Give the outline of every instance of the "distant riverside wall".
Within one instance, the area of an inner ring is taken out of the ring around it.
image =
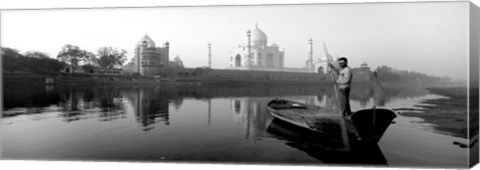
[[[186,68],[175,71],[174,75],[178,79],[200,79],[207,80],[213,82],[243,81],[248,82],[248,81],[259,82],[283,83],[306,84],[321,84],[332,83],[332,79],[329,74],[319,73],[288,72],[283,72],[248,70],[238,70],[220,69],[198,68]],[[367,82],[373,80],[373,72],[366,70],[357,69],[353,71],[353,82]]]
[[[147,77],[141,77],[118,75],[98,75],[90,74],[72,73],[74,74],[68,73],[70,74],[53,74],[47,75],[25,74],[3,74],[3,79],[4,83],[26,83],[41,84],[45,84],[47,80],[45,79],[53,79],[53,84],[160,84],[161,81],[151,76]]]
[[[39,83],[45,83],[47,78],[52,79],[54,83],[99,84],[183,84],[220,84],[234,85],[251,84],[309,84],[313,85],[320,84],[328,84],[333,82],[329,74],[315,73],[285,72],[262,71],[244,70],[212,69],[208,68],[185,68],[181,69],[170,70],[168,73],[161,74],[157,76],[144,76],[122,75],[111,75],[80,73],[67,73],[46,75],[24,74],[3,74],[3,80],[9,82],[15,81],[18,82],[25,81]],[[370,81],[372,73],[368,72],[354,72],[353,81]]]
[[[190,80],[195,79],[207,83],[209,82],[214,83],[243,83],[241,82],[250,83],[266,83],[295,84],[314,84],[331,83],[331,79],[324,74],[310,73],[286,72],[263,71],[245,70],[236,70],[220,69],[198,68],[184,68],[186,69],[177,70],[174,76],[178,80]]]

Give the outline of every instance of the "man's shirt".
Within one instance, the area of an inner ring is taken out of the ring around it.
[[[339,71],[339,75],[337,80],[336,83],[337,83],[339,88],[350,88],[351,84],[352,77],[352,73],[350,67],[347,66]]]

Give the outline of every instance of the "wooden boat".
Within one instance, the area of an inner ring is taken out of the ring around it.
[[[371,109],[365,109],[357,111],[351,116],[351,120],[353,121],[354,125],[358,131],[360,136],[362,137],[363,141],[370,142],[377,142],[380,140],[384,133],[396,117],[396,114],[392,110],[379,108],[373,108]]]
[[[325,136],[325,139],[334,140],[343,143],[343,150],[350,150],[350,141],[365,142],[378,142],[381,137],[396,116],[393,111],[386,109],[377,109],[377,108],[361,110],[354,113],[348,118],[344,117],[336,109],[332,109],[285,100],[277,99],[269,102],[267,107],[271,113],[275,118],[304,129],[312,131],[319,135]]]

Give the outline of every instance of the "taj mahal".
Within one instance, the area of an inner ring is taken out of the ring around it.
[[[233,50],[231,50],[230,54],[230,65],[228,69],[249,70],[272,71],[297,72],[315,73],[325,73],[326,69],[327,62],[326,57],[319,58],[317,61],[313,61],[313,41],[311,38],[309,41],[309,48],[308,57],[304,68],[290,68],[284,66],[285,62],[285,54],[284,50],[280,50],[279,46],[273,42],[270,46],[268,43],[268,38],[266,34],[259,28],[257,23],[252,31],[247,30],[246,35],[246,40],[245,44],[235,46]]]
[[[328,62],[326,56],[318,57],[316,61],[313,58],[313,40],[309,39],[307,44],[309,48],[305,59],[305,64],[302,68],[285,67],[285,50],[280,48],[276,43],[269,44],[267,35],[255,23],[255,27],[252,31],[246,30],[246,42],[235,46],[230,51],[230,55],[224,57],[229,57],[229,65],[224,69],[216,69],[219,73],[214,77],[221,77],[222,74],[226,74],[225,71],[229,72],[237,70],[260,72],[272,72],[297,73],[310,73],[325,74]],[[174,61],[170,61],[169,52],[170,46],[169,42],[165,42],[162,46],[157,46],[155,42],[146,34],[136,43],[134,56],[131,61],[126,65],[123,68],[125,74],[138,74],[143,76],[170,75],[191,75],[188,70],[195,68],[184,68],[181,60],[177,57]],[[208,68],[212,69],[211,66],[212,60],[211,45],[209,42],[208,49]],[[236,73],[241,73],[237,71]]]
[[[280,51],[278,45],[274,43],[271,45],[267,44],[268,40],[267,36],[263,31],[258,28],[258,24],[253,31],[247,30],[247,36],[245,45],[239,45],[234,48],[231,54],[230,59],[230,68],[251,70],[253,69],[258,70],[266,70],[279,71],[284,68],[284,51]]]

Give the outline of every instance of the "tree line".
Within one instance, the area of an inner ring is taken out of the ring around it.
[[[113,68],[117,66],[122,66],[126,59],[127,50],[119,50],[115,48],[111,47],[102,47],[98,49],[96,54],[81,49],[77,46],[68,44],[63,46],[61,50],[57,55],[57,59],[66,63],[73,66],[85,65],[89,65],[101,67],[106,68]]]
[[[96,54],[82,49],[76,45],[66,44],[61,49],[55,59],[42,52],[36,51],[28,51],[22,54],[18,50],[6,47],[2,47],[0,53],[3,59],[3,68],[4,72],[18,72],[25,73],[46,74],[59,73],[64,67],[77,67],[81,66],[85,70],[91,70],[94,68],[113,68],[121,66],[125,63],[127,51],[123,49],[119,49],[111,47],[102,47],[97,50]],[[378,80],[385,82],[395,82],[413,84],[428,86],[457,85],[460,83],[447,77],[439,77],[411,71],[403,71],[394,69],[387,66],[379,66],[373,71],[377,76]],[[177,55],[172,63],[172,64],[181,68],[184,68],[183,63]]]
[[[46,74],[57,73],[63,68],[67,66],[67,64],[58,60],[51,58],[46,54],[41,52],[34,51],[28,52],[24,54],[19,53],[17,50],[10,48],[5,48],[1,47],[1,54],[3,61],[3,72],[14,72],[29,73]]]
[[[422,73],[411,71],[407,71],[399,70],[386,66],[378,66],[374,72],[379,80],[383,82],[394,82],[406,84],[413,84],[417,85],[433,87],[444,86],[452,86],[461,85],[462,82],[446,77],[442,77],[429,75]]]
[[[57,73],[67,66],[75,67],[82,66],[80,67],[92,69],[96,67],[105,68],[113,68],[122,66],[126,59],[127,51],[122,49],[121,50],[111,47],[102,47],[98,49],[96,54],[82,49],[77,46],[69,44],[65,44],[61,49],[55,59],[43,52],[37,51],[28,51],[22,54],[16,49],[6,47],[2,47],[0,53],[3,59],[3,68],[5,72],[18,72],[27,73],[44,74]]]

